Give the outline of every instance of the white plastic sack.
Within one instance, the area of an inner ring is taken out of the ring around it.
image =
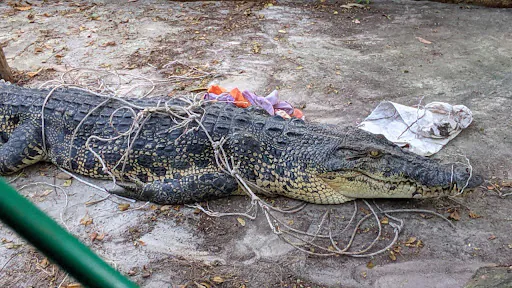
[[[434,154],[438,151],[472,122],[472,112],[464,105],[452,105],[441,102],[433,102],[419,108],[405,106],[392,102],[386,101],[380,103],[364,121],[359,126],[359,128],[375,134],[382,134],[388,139],[404,149],[423,156],[429,156]]]

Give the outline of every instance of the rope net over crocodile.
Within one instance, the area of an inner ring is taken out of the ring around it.
[[[338,204],[357,198],[422,198],[454,195],[477,186],[482,180],[463,165],[445,164],[402,151],[384,138],[355,128],[341,128],[268,115],[266,111],[253,107],[242,109],[231,103],[207,101],[196,98],[133,99],[119,98],[80,89],[56,88],[67,85],[64,81],[52,89],[28,89],[0,83],[0,174],[8,175],[39,161],[51,162],[68,171],[95,178],[110,179],[126,190],[112,192],[119,195],[164,204],[190,203],[245,193],[250,196],[251,204],[246,213],[218,213],[197,204],[193,206],[212,216],[238,216],[255,219],[260,208],[274,233],[299,250],[319,256],[344,255],[355,257],[369,257],[388,251],[396,242],[405,223],[389,213],[418,212],[443,216],[428,210],[383,210],[375,203],[376,210],[363,199],[371,213],[357,221],[358,202],[354,201],[354,212],[348,223],[338,223],[340,219],[332,208],[328,208],[319,221],[315,233],[296,228],[277,214],[288,215],[304,209],[305,204],[286,210],[275,207],[259,197],[254,192],[270,196],[283,196],[317,204]],[[374,240],[357,251],[353,251],[356,234],[370,218],[375,221],[378,231]],[[393,239],[384,247],[379,247],[378,241],[385,229],[377,214],[383,214],[394,234]],[[339,239],[351,225],[353,229],[347,241]],[[112,91],[101,84],[98,92]]]
[[[237,175],[258,188],[257,192],[272,196],[282,196],[318,204],[338,204],[357,198],[423,198],[456,195],[464,187],[469,190],[483,182],[480,176],[470,174],[466,167],[458,164],[446,164],[405,152],[384,138],[352,127],[339,128],[335,126],[310,123],[297,119],[284,119],[278,116],[269,116],[264,110],[251,107],[245,109],[239,108],[230,103],[203,101],[185,98],[161,99],[123,99],[101,95],[78,89],[62,89],[42,90],[22,88],[14,85],[2,85],[0,92],[0,174],[7,175],[40,161],[48,161],[69,171],[94,178],[110,178],[126,189],[115,193],[134,198],[162,204],[191,203],[240,194],[239,181],[235,175],[227,170],[220,159],[227,159]]]

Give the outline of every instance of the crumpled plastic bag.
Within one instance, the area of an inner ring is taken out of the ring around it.
[[[445,145],[456,136],[464,129],[469,126],[473,119],[471,110],[463,105],[452,105],[442,102],[433,102],[419,108],[410,107],[388,101],[385,101],[380,103],[364,121],[359,126],[359,128],[375,134],[381,134],[391,141],[404,149],[423,156],[430,156],[436,153]]]

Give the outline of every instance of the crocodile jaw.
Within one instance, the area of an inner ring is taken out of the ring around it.
[[[456,195],[460,193],[462,187],[457,187],[456,183],[449,183],[445,186],[427,186],[413,180],[398,176],[390,177],[386,177],[382,175],[369,175],[356,171],[351,172],[331,172],[320,175],[320,177],[332,190],[336,191],[344,196],[354,198],[430,198]],[[466,191],[475,187],[466,187]]]

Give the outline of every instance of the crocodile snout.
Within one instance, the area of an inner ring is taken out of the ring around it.
[[[470,168],[466,166],[462,166],[455,167],[454,170],[454,177],[453,182],[455,182],[456,183],[458,187],[468,189],[476,188],[482,184],[484,180],[483,176],[477,174],[473,174]]]

